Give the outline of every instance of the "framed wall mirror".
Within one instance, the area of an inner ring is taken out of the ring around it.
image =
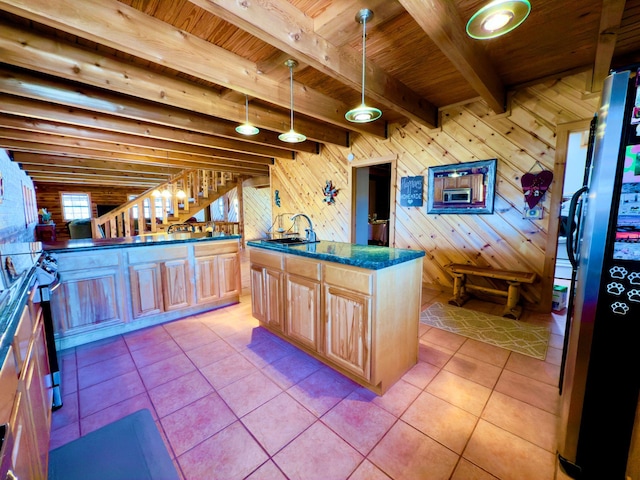
[[[428,171],[427,214],[492,214],[494,209],[494,202],[497,158],[486,160],[433,167],[429,167]]]

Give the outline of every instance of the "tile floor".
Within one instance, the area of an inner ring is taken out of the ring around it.
[[[568,478],[555,471],[556,427],[558,403],[557,383],[561,353],[564,317],[556,314],[543,315],[526,312],[523,321],[550,325],[552,333],[546,361],[540,361],[421,324],[419,363],[380,398],[258,326],[251,314],[247,277],[243,271],[243,295],[239,304],[61,352],[64,406],[53,414],[51,448],[57,447],[141,408],[149,408],[182,477],[187,480],[224,479],[354,479],[548,480]],[[427,290],[423,292],[423,307],[437,301],[447,302],[449,294]],[[498,314],[501,306],[471,300],[467,307]]]

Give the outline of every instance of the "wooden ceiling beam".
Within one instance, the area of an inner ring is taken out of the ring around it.
[[[107,85],[110,90],[129,97],[105,93],[96,96],[112,102],[104,113],[126,116],[137,112],[136,106],[145,108],[146,103],[134,99],[138,98],[166,106],[181,108],[163,116],[139,119],[167,125],[181,121],[186,128],[191,128],[189,120],[197,126],[207,119],[212,125],[205,133],[217,134],[220,126],[212,116],[218,117],[236,125],[245,120],[244,96],[241,104],[233,101],[211,89],[176,78],[156,73],[105,55],[90,51],[23,29],[0,20],[0,48],[3,52],[4,61],[13,65],[43,72],[65,79],[103,88]],[[296,119],[296,125],[308,133],[309,141],[296,145],[282,145],[293,150],[306,151],[306,144],[316,142],[347,146],[348,133],[346,129],[301,116]],[[271,134],[288,128],[290,119],[288,114],[257,104],[252,104],[249,114],[250,122]],[[90,88],[84,96],[85,103],[74,105],[83,108],[104,108],[104,104],[92,101],[90,96],[93,92]],[[78,90],[77,86],[63,88],[60,83],[35,77],[38,84],[56,85],[63,90]],[[78,100],[76,96],[66,97],[59,94],[51,98],[60,103]],[[31,88],[24,94],[37,95],[56,93],[48,91],[41,92],[36,88]],[[235,137],[249,141],[245,137],[233,132]],[[16,71],[17,78],[25,76]],[[275,144],[283,143],[278,140]]]
[[[314,31],[314,21],[285,0],[272,0],[268,3],[258,2],[238,2],[234,0],[189,0],[190,2],[230,23],[299,60],[353,88],[356,92],[362,90],[362,53],[347,45],[337,46]],[[430,128],[437,126],[437,111],[436,107],[380,68],[373,61],[367,61],[366,95],[382,106]],[[362,32],[362,27],[354,20],[357,12],[353,10],[351,32]],[[352,105],[348,108],[353,108],[359,105]]]
[[[603,0],[599,29],[599,34],[596,49],[596,53],[591,81],[587,88],[591,92],[601,92],[605,79],[609,74],[617,39],[617,35],[621,23],[626,1],[624,0]]]
[[[143,181],[137,181],[134,179],[110,178],[85,176],[72,176],[56,175],[42,174],[38,173],[30,176],[36,184],[50,183],[57,184],[88,185],[103,186],[135,187],[138,188],[146,189],[154,187],[158,183]]]
[[[241,101],[185,81],[153,73],[117,60],[111,60],[94,52],[85,52],[78,47],[64,44],[58,40],[46,38],[32,32],[27,32],[0,20],[0,46],[5,62],[19,67],[48,73],[68,80],[81,81],[90,85],[104,88],[106,83],[116,94],[84,86],[80,94],[77,86],[24,72],[9,70],[6,66],[2,70],[3,77],[10,79],[12,73],[27,83],[21,90],[26,90],[28,85],[44,83],[50,88],[41,90],[31,88],[30,96],[48,97],[40,100],[66,104],[79,101],[78,96],[83,96],[86,102],[91,96],[109,101],[112,106],[105,113],[123,116],[137,114],[136,119],[179,128],[186,128],[221,137],[268,145],[280,145],[283,149],[314,153],[319,150],[316,141],[310,140],[293,145],[288,145],[281,142],[276,131],[287,128],[290,116],[258,105],[251,105],[249,120],[263,130],[257,135],[249,137],[238,134],[234,128],[245,120],[244,95],[240,94]],[[346,146],[347,130],[300,118],[300,124],[324,142]],[[88,108],[90,104],[75,104],[74,106]],[[105,106],[95,101],[97,107]],[[185,116],[192,122],[185,123]],[[25,43],[19,46],[17,39]]]
[[[0,93],[0,113],[37,120],[50,121],[79,128],[87,128],[89,133],[94,129],[111,132],[183,143],[222,148],[226,147],[225,142],[219,143],[216,137],[200,133],[113,116],[92,111],[52,104],[47,102]],[[283,149],[280,158],[291,158],[293,152]],[[312,142],[307,145],[312,150],[308,153],[316,153],[317,144]],[[278,153],[266,143],[260,145],[268,147],[267,156],[271,153]],[[252,146],[247,146],[246,152],[251,154]]]
[[[465,27],[453,2],[449,0],[432,0],[428,2],[420,2],[413,0],[398,0],[407,11],[441,51],[447,56],[460,73],[495,113],[504,113],[506,108],[506,91],[499,76],[496,72],[484,51],[466,34]]]
[[[77,109],[0,93],[0,113],[32,120],[36,122],[47,122],[85,130],[90,137],[94,130],[129,136],[136,136],[164,141],[168,141],[219,148],[227,150],[270,157],[275,156],[282,158],[292,158],[293,151],[275,149],[267,144],[253,145],[247,145],[246,150],[238,150],[242,146],[235,140],[221,140],[211,135],[194,132],[117,117],[100,113]],[[308,145],[314,147],[314,143]]]
[[[233,89],[286,109],[290,109],[290,87],[288,83],[278,82],[266,75],[258,75],[255,63],[184,31],[175,28],[160,20],[145,14],[116,0],[95,0],[91,2],[79,2],[75,0],[0,0],[0,9],[106,46],[224,87]],[[349,124],[343,114],[351,107],[296,82],[294,87],[296,100],[296,111],[330,124],[385,138],[386,128],[380,122],[372,124]],[[75,64],[75,70],[78,80],[82,79],[83,71]],[[278,131],[287,131],[289,126],[287,121],[287,128]],[[82,65],[90,70],[90,65]]]
[[[187,144],[162,140],[156,140],[132,135],[116,134],[99,130],[72,126],[47,121],[35,120],[0,114],[0,130],[5,138],[12,138],[29,141],[33,138],[38,138],[46,142],[48,137],[44,137],[40,135],[47,135],[51,137],[51,141],[55,141],[59,144],[74,144],[78,145],[82,142],[94,142],[103,145],[105,149],[109,149],[108,144],[112,144],[130,151],[137,149],[143,149],[149,152],[153,151],[160,157],[170,151],[186,153],[206,157],[218,156],[231,159],[242,159],[246,162],[268,165],[273,164],[273,158],[244,154],[237,152],[209,148],[204,146]]]
[[[44,175],[48,174],[52,175],[73,177],[71,176],[98,177],[108,179],[119,178],[133,180],[138,180],[144,182],[149,182],[157,184],[163,183],[169,180],[170,176],[161,176],[149,174],[144,174],[127,171],[122,171],[114,170],[110,171],[75,168],[63,167],[45,166],[29,164],[22,164],[22,170],[26,171],[29,175]]]
[[[168,158],[122,151],[107,150],[101,145],[92,144],[80,146],[47,142],[27,141],[3,138],[0,132],[0,148],[10,149],[14,155],[24,153],[65,157],[134,163],[185,168],[206,168],[250,175],[263,175],[269,173],[269,166],[265,165],[253,164],[226,159],[200,157],[172,152]]]
[[[377,25],[388,21],[405,12],[404,8],[397,2],[386,0],[345,0],[330,5],[327,9],[313,19],[315,33],[326,39],[330,39],[333,45],[340,47],[362,36],[361,29],[354,30],[355,16],[362,9],[371,9],[374,13],[373,18],[367,22],[367,29],[373,28]]]
[[[183,167],[168,167],[145,164],[134,164],[126,162],[120,162],[108,160],[99,160],[48,155],[26,154],[22,152],[14,152],[14,160],[22,165],[45,167],[76,169],[85,169],[97,171],[127,171],[139,174],[149,174],[169,176],[174,175],[184,169]]]

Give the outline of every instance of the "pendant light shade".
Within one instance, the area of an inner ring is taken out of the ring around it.
[[[361,9],[355,17],[356,22],[363,24],[362,35],[362,98],[362,102],[360,106],[348,111],[345,115],[345,117],[348,121],[356,123],[367,123],[378,119],[382,115],[382,111],[374,107],[370,107],[365,104],[365,83],[366,61],[366,21],[371,19],[373,16],[373,12],[368,9]]]
[[[295,132],[294,128],[293,119],[294,106],[293,105],[293,68],[299,64],[294,59],[290,59],[285,62],[285,65],[289,68],[290,74],[290,131],[285,133],[280,134],[278,137],[281,141],[289,143],[298,143],[302,142],[306,140],[306,136],[302,134]]]
[[[237,133],[248,136],[255,135],[259,133],[259,129],[249,123],[248,110],[248,97],[249,96],[245,95],[245,109],[246,119],[244,124],[238,125],[235,129]]]
[[[470,18],[466,26],[467,35],[475,39],[489,39],[498,37],[507,33],[518,27],[528,16],[531,10],[531,3],[527,0],[495,0],[490,3],[479,10]]]

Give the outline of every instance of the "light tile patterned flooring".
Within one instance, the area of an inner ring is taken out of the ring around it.
[[[557,385],[565,317],[555,314],[543,315],[526,312],[523,321],[550,325],[552,332],[546,361],[541,361],[427,326],[420,325],[419,363],[380,398],[258,326],[251,313],[246,273],[243,269],[243,294],[240,304],[61,352],[64,406],[53,414],[51,448],[55,448],[141,408],[149,408],[182,477],[187,480],[224,479],[355,479],[547,480],[568,478],[555,471],[556,425],[559,404]],[[437,301],[446,302],[449,294],[423,290],[423,307]],[[467,307],[498,314],[502,306],[471,300]]]

